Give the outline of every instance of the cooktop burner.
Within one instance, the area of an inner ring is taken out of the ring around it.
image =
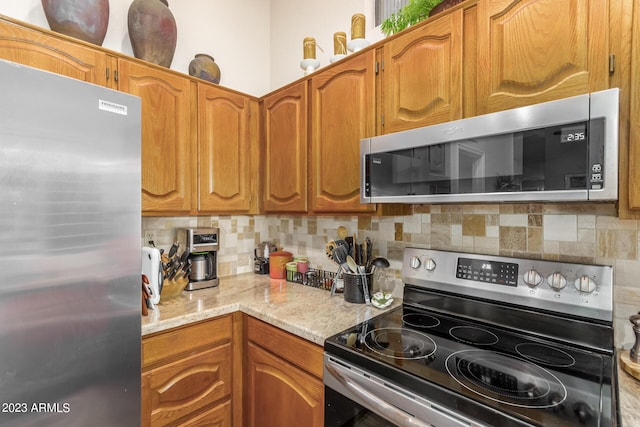
[[[436,352],[436,344],[430,337],[422,333],[408,329],[398,328],[384,328],[372,330],[365,337],[365,345],[373,351],[384,356],[396,359],[409,359],[411,360],[428,358]]]
[[[462,350],[449,355],[446,360],[446,368],[450,375],[460,384],[473,392],[500,403],[527,408],[548,408],[560,405],[567,398],[567,390],[560,380],[554,375],[545,369],[527,361],[485,350]]]
[[[546,345],[538,343],[522,343],[515,346],[516,352],[523,357],[535,363],[538,363],[553,367],[566,368],[573,366],[576,362],[575,358],[565,351]]]
[[[449,334],[460,342],[476,345],[487,346],[498,343],[499,339],[495,334],[484,329],[472,326],[456,326],[449,329]]]
[[[402,322],[407,325],[418,328],[432,328],[437,326],[441,323],[436,317],[421,313],[409,313],[402,316]]]

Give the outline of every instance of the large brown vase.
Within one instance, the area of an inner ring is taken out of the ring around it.
[[[177,29],[175,20],[166,0],[134,0],[129,7],[128,16],[128,29],[133,51],[135,57],[169,68],[174,55],[177,38]]]
[[[41,0],[45,15],[51,29],[56,32],[67,35],[98,45],[102,45],[106,34],[109,18],[109,0]]]

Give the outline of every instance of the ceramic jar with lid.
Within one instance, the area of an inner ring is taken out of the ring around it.
[[[286,279],[286,264],[292,261],[293,257],[292,253],[285,251],[271,253],[269,257],[269,270],[270,278],[277,279]]]

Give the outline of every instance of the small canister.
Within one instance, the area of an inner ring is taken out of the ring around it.
[[[289,281],[295,281],[297,273],[297,265],[296,261],[293,261],[286,263],[286,280]]]
[[[279,252],[274,252],[270,254],[269,259],[269,273],[271,278],[276,279],[286,279],[286,264],[292,261],[293,257],[292,253],[284,251]]]
[[[309,262],[307,257],[305,256],[299,256],[294,258],[294,260],[297,264],[297,272],[304,274],[308,272],[309,266]]]

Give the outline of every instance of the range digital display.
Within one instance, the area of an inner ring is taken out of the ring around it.
[[[456,278],[508,286],[517,286],[518,272],[518,264],[514,263],[499,262],[466,258],[458,258]]]

